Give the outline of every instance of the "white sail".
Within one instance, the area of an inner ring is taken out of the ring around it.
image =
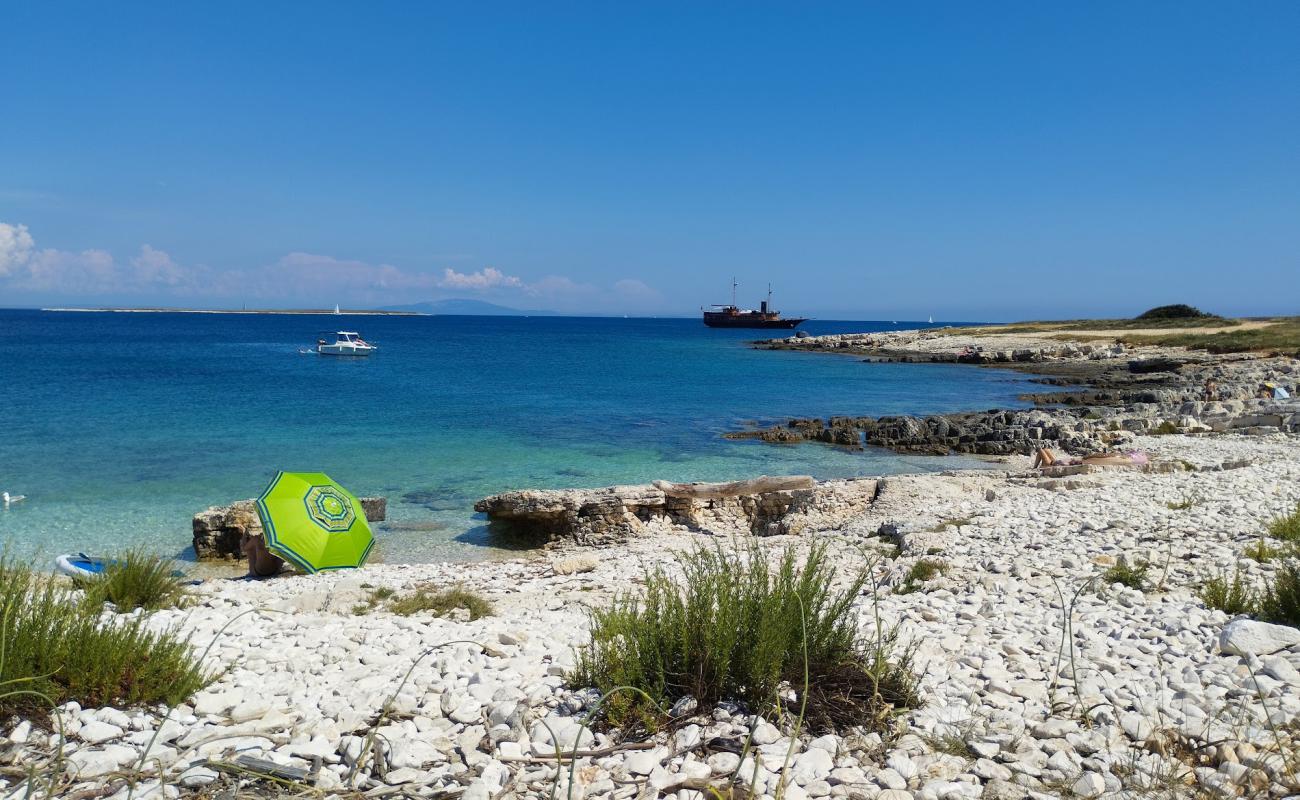
[[[337,315],[341,313],[340,308],[338,304],[336,304],[333,313]]]

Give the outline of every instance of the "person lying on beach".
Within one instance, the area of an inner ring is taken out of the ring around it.
[[[1035,459],[1032,468],[1037,469],[1045,467],[1075,465],[1124,466],[1139,466],[1149,463],[1149,458],[1145,452],[1137,450],[1119,453],[1091,454],[1078,459],[1057,459],[1048,448],[1041,448],[1035,452]]]
[[[242,553],[247,557],[249,564],[249,576],[258,578],[273,576],[280,571],[284,563],[283,559],[276,556],[267,549],[263,537],[259,534],[255,535],[244,532],[241,536],[240,548]]]

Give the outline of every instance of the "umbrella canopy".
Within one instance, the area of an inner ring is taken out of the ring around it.
[[[255,503],[263,525],[267,549],[307,572],[358,567],[364,563],[373,546],[373,537],[359,501],[353,494],[322,473],[295,473],[279,472]]]

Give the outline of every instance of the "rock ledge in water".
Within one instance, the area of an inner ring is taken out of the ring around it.
[[[225,506],[213,506],[195,515],[192,520],[194,549],[199,560],[241,559],[240,542],[241,536],[246,532],[261,534],[262,526],[252,498],[235,502]],[[387,500],[383,497],[359,497],[366,519],[371,522],[385,521]]]
[[[869,507],[876,495],[877,479],[867,478],[817,482],[805,476],[789,478],[764,478],[727,484],[655,484],[605,487],[596,489],[522,490],[493,495],[476,502],[474,510],[486,513],[491,521],[507,523],[513,532],[537,543],[564,543],[586,545],[608,545],[653,532],[687,530],[718,534],[782,535],[837,528]]]

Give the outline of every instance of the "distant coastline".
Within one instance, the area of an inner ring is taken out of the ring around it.
[[[335,316],[336,312],[329,309],[197,309],[154,307],[126,308],[108,307],[50,307],[39,309],[45,312],[121,313],[175,313],[198,314],[239,314],[262,315],[324,315]],[[423,312],[388,310],[340,310],[336,315],[403,316],[429,316]]]

